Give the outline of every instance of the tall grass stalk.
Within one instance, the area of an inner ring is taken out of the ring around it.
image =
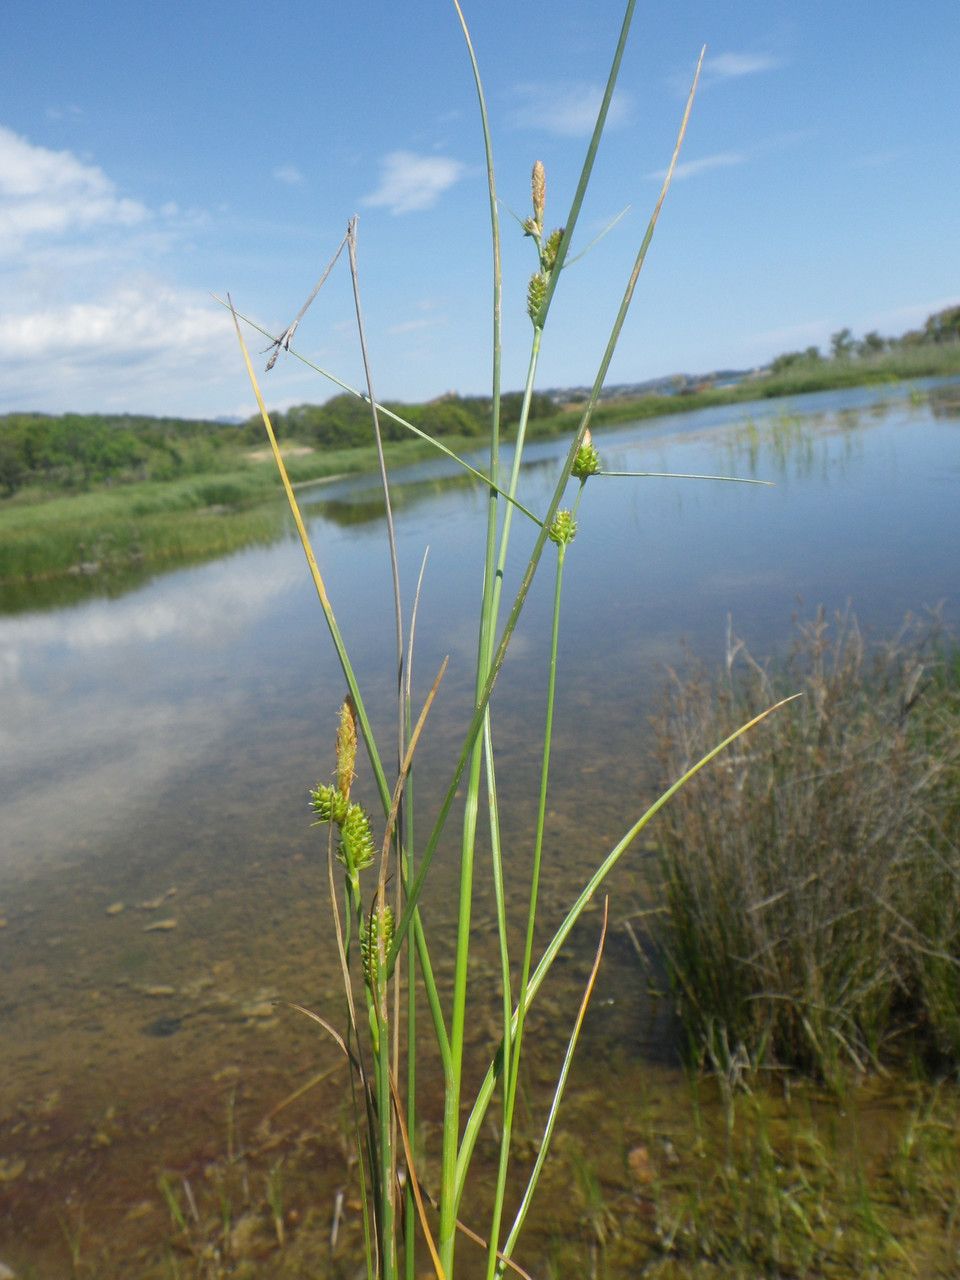
[[[335,784],[321,782],[311,793],[314,810],[327,835],[332,907],[346,1001],[348,1032],[342,1037],[321,1014],[310,1014],[331,1035],[350,1061],[358,1151],[366,1165],[361,1181],[368,1277],[415,1279],[418,1261],[414,1237],[423,1236],[438,1280],[454,1280],[457,1235],[464,1232],[486,1249],[488,1280],[518,1266],[511,1260],[550,1145],[568,1072],[599,967],[602,937],[548,1109],[548,1119],[516,1218],[502,1238],[526,1018],[535,996],[579,917],[641,830],[691,777],[774,708],[753,716],[700,756],[601,859],[535,965],[534,954],[553,736],[563,578],[587,480],[603,472],[588,430],[670,185],[688,122],[703,58],[701,53],[666,177],[636,256],[587,401],[544,511],[536,515],[519,502],[517,494],[537,369],[547,321],[594,168],[636,3],[628,0],[598,116],[565,221],[553,231],[548,230],[546,175],[540,162],[534,165],[531,187],[532,214],[521,224],[536,253],[526,299],[533,332],[510,477],[501,479],[500,413],[502,277],[500,231],[492,139],[479,67],[463,11],[453,0],[465,39],[478,99],[488,182],[492,251],[492,406],[487,474],[481,473],[414,426],[404,423],[485,484],[487,508],[472,715],[427,837],[414,822],[414,755],[442,670],[413,729],[411,676],[413,620],[405,653],[399,561],[391,514],[390,486],[380,441],[379,416],[360,305],[356,219],[351,220],[346,237],[367,391],[353,391],[369,404],[386,505],[396,633],[397,763],[392,785],[263,400],[235,312],[238,340],[348,690],[338,737]],[[533,833],[533,871],[525,892],[506,884],[490,699],[532,585],[548,547],[556,548],[554,600],[547,650],[548,687]],[[501,1043],[462,1124],[472,911],[476,891],[478,830],[484,815],[488,826],[503,989]],[[461,789],[460,876],[451,990],[441,998],[419,907],[430,886],[430,871]],[[418,990],[425,996],[443,1081],[443,1121],[439,1147],[439,1214],[435,1229],[427,1219],[425,1186],[411,1140],[419,1127],[415,1083],[424,1048],[415,1037]],[[459,1218],[480,1127],[498,1085],[502,1104],[497,1170],[486,1240]],[[502,599],[515,511],[534,521],[536,539],[508,609]],[[371,816],[352,796],[358,734],[373,772],[385,823],[378,857]],[[524,945],[515,987],[508,935],[508,914],[514,903],[525,904]],[[406,973],[406,1080],[400,1081],[400,970]],[[274,346],[292,353],[292,335],[320,286]],[[376,893],[364,895],[361,874],[378,863]],[[343,865],[342,906],[335,884],[334,858]],[[571,478],[579,483],[571,509],[562,507]],[[387,900],[388,877],[395,877],[398,897],[392,906]],[[406,1184],[402,1214],[398,1192],[402,1163]]]

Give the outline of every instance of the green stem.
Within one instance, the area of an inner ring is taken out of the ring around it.
[[[510,1041],[509,1032],[512,1009],[512,997],[499,814],[490,713],[487,707],[483,728],[483,744],[487,790],[493,879],[503,991],[503,1018],[504,1072],[509,1070]],[[539,352],[542,330],[535,327],[508,489],[509,498],[514,498],[518,486],[521,462]],[[490,623],[487,634],[492,639],[499,613],[505,565],[512,520],[512,505],[508,505],[505,514],[494,581]],[[508,1122],[509,1100],[504,1093],[504,1124]],[[489,670],[492,652],[485,655],[485,669]]]
[[[456,1232],[453,1192],[459,1143],[459,1107],[461,1086],[473,881],[473,870],[480,781],[483,756],[476,734],[469,745],[470,765],[461,844],[461,871],[449,1060],[445,1065],[445,1097],[442,1145],[439,1251],[446,1275],[452,1278]],[[499,221],[492,144],[484,92],[470,33],[458,1],[454,0],[470,59],[479,105],[485,152],[491,227],[493,271],[493,329],[492,402],[486,547],[475,687],[478,717],[486,722],[488,695],[483,698],[492,652],[494,628],[493,616],[494,572],[498,518],[500,429],[502,272]]]
[[[386,1003],[386,979],[381,969],[378,978],[379,994],[382,998],[374,1001],[374,1012],[378,1022],[377,1071],[377,1109],[379,1125],[379,1141],[381,1192],[381,1251],[383,1280],[397,1280],[397,1257],[395,1235],[396,1206],[395,1202],[396,1184],[393,1145],[391,1097],[390,1087],[391,1047],[386,1022],[381,1017],[378,1009]]]
[[[499,612],[509,539],[512,526],[513,507],[519,483],[519,477],[542,338],[542,328],[535,326],[531,347],[516,440],[507,491],[508,503],[505,512],[497,564],[493,606],[493,629],[495,630]]]
[[[406,1122],[411,1144],[415,1141],[417,1117],[416,1108],[416,988],[417,966],[415,949],[407,946],[407,1043],[406,1066]],[[412,1188],[413,1170],[408,1169],[405,1191],[404,1216],[404,1262],[405,1280],[416,1280],[416,1244],[417,1222],[416,1207]],[[404,884],[409,879],[409,862],[414,845],[414,767],[411,766],[405,789],[403,815],[404,839],[401,851],[401,867]],[[411,709],[410,690],[412,655],[412,621],[410,647],[406,675],[407,687],[405,700],[406,732],[408,741],[411,730]],[[414,925],[416,938],[419,915]]]
[[[497,1180],[489,1238],[487,1278],[493,1280],[498,1269],[497,1254],[509,1162],[523,1038],[527,997],[533,950],[544,837],[555,701],[558,644],[563,575],[567,545],[561,542],[558,549],[549,657],[547,701],[533,861],[525,943],[518,998],[518,1014],[512,1047],[508,1047],[511,1036],[508,1028],[504,1041],[503,1070],[506,1081],[504,1112]],[[581,481],[574,510],[578,508],[584,485]]]
[[[623,855],[644,828],[681,788],[703,768],[735,741],[770,715],[800,695],[794,695],[776,703],[740,727],[699,760],[659,796],[607,855],[589,879],[546,948],[531,977],[527,992],[524,1013],[528,1010],[567,938],[589,902]],[[457,1191],[458,1203],[463,1191],[466,1174],[478,1134],[501,1070],[499,1053],[488,1069],[465,1127],[458,1166]],[[520,1007],[514,1011],[513,1024],[515,1028]]]

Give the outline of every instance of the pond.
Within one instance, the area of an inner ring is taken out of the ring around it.
[[[306,791],[333,771],[333,735],[344,688],[298,543],[289,534],[272,544],[155,578],[123,595],[0,616],[0,830],[0,1259],[20,1275],[171,1275],[172,1196],[224,1198],[220,1175],[247,1179],[246,1152],[261,1182],[283,1157],[290,1228],[322,1221],[325,1241],[337,1190],[347,1185],[347,1080],[315,1026],[273,1000],[299,1001],[338,1020],[340,1008],[320,836],[311,830]],[[695,480],[601,478],[588,483],[567,565],[544,894],[545,924],[555,923],[592,866],[655,795],[648,722],[669,665],[722,659],[729,624],[759,658],[787,650],[794,616],[852,608],[869,635],[888,636],[909,612],[939,609],[947,626],[960,622],[960,417],[933,414],[919,383],[911,388],[860,389],[702,412],[597,432],[604,469],[728,474],[773,481],[773,488]],[[484,492],[440,463],[410,467],[395,476],[399,556],[408,610],[425,548],[429,548],[416,634],[415,685],[422,699],[444,655],[451,661],[418,758],[417,803],[425,827],[445,783],[468,715],[485,509]],[[382,742],[390,742],[393,622],[382,508],[373,478],[350,478],[302,491],[320,566]],[[627,1098],[636,1116],[688,1103],[666,1002],[654,998],[624,922],[649,901],[636,852],[614,877],[610,945],[584,1045],[587,1060],[605,1062],[604,1096]],[[542,722],[551,591],[549,569],[531,594],[493,702],[511,872],[523,883],[536,797],[536,735]],[[554,1070],[596,942],[596,914],[579,930],[536,1023],[535,1079]],[[496,946],[490,892],[480,884],[475,917],[479,946],[468,1035],[478,1071],[497,1036]],[[600,1123],[609,1142],[637,1149],[622,1114],[597,1120],[596,1076],[587,1069],[571,1085],[571,1143]],[[456,823],[434,866],[426,923],[440,936],[453,935]],[[520,496],[533,511],[546,506],[566,445],[553,441],[529,447]],[[532,528],[518,517],[505,599],[522,572]],[[325,1070],[329,1076],[275,1116],[269,1143],[257,1125],[298,1088]],[[356,788],[373,801],[369,769],[363,765]],[[439,978],[449,978],[449,957],[438,955]]]

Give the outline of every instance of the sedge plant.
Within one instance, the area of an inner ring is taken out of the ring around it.
[[[358,681],[290,482],[239,324],[258,327],[231,307],[243,356],[347,688],[337,740],[335,780],[315,786],[310,800],[326,844],[331,905],[346,1005],[344,1032],[318,1011],[302,1009],[333,1039],[350,1064],[368,1280],[415,1280],[426,1251],[438,1280],[454,1280],[460,1235],[485,1251],[487,1279],[525,1271],[513,1256],[550,1147],[569,1070],[600,963],[606,921],[547,1112],[547,1122],[518,1198],[512,1187],[515,1121],[527,1014],[573,927],[637,835],[685,782],[774,708],[763,710],[702,756],[602,856],[536,963],[534,953],[548,796],[564,568],[574,543],[586,488],[603,483],[604,471],[589,428],[671,180],[692,107],[703,53],[687,100],[669,169],[624,289],[579,425],[557,470],[552,497],[544,511],[531,512],[516,497],[542,342],[598,151],[636,3],[628,1],[582,173],[563,221],[552,228],[547,218],[547,183],[543,164],[533,165],[530,213],[520,224],[534,251],[526,301],[532,336],[521,411],[509,472],[501,467],[501,232],[491,134],[480,73],[464,15],[455,1],[477,93],[487,171],[492,251],[492,405],[486,470],[469,465],[442,443],[376,401],[362,315],[356,218],[296,320],[273,344],[271,367],[280,350],[309,364],[291,344],[298,324],[346,246],[366,385],[356,389],[317,365],[310,366],[368,403],[379,460],[392,573],[396,640],[396,739],[389,750],[376,740]],[[425,439],[483,485],[487,497],[483,576],[480,583],[472,716],[427,835],[413,821],[415,750],[443,675],[442,667],[418,714],[414,703],[411,674],[416,602],[408,627],[401,606],[400,573],[380,426],[384,415]],[[554,600],[546,654],[548,686],[533,820],[532,876],[525,889],[526,923],[520,957],[510,953],[506,905],[517,893],[506,885],[490,699],[530,589],[544,559],[553,557]],[[476,863],[481,822],[490,851],[503,994],[500,1044],[473,1098],[463,1096],[472,910],[480,869]],[[458,911],[451,990],[441,990],[434,971],[438,943],[428,937],[419,908],[430,896],[432,863],[457,803],[460,825]],[[443,1085],[443,1119],[439,1150],[429,1154],[439,1182],[427,1186],[412,1145],[420,1130],[416,1070],[429,1052],[439,1061]],[[498,1141],[495,1184],[485,1224],[461,1221],[461,1208],[481,1127],[496,1099]],[[515,520],[532,522],[535,542],[512,598],[504,599],[508,548]],[[352,790],[361,743],[372,772],[379,812],[355,799]],[[425,1045],[417,1035],[420,1003],[424,1003],[433,1038]],[[508,1219],[505,1206],[516,1201],[519,1207]]]

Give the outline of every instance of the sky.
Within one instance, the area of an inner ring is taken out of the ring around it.
[[[253,3],[249,1],[33,0],[0,16],[0,411],[136,412],[204,417],[249,415],[255,407],[222,296],[273,334],[289,324],[357,214],[359,279],[375,393],[379,399],[425,400],[449,391],[483,395],[490,387],[491,256],[482,135],[464,41],[451,0]],[[670,154],[701,44],[708,55],[686,142],[608,382],[632,382],[666,374],[757,366],[782,351],[827,343],[833,331],[899,333],[960,298],[960,92],[960,7],[955,0],[829,0],[657,0],[639,4],[615,100],[571,253],[584,249],[626,209],[611,230],[563,273],[544,337],[540,387],[591,383]],[[531,164],[546,165],[548,225],[564,223],[619,30],[624,6],[613,0],[464,0],[489,105],[504,242],[504,387],[522,386],[531,332],[524,303],[535,250],[516,222],[529,214]],[[294,344],[306,357],[356,387],[363,379],[345,255],[304,319]],[[288,355],[262,381],[271,406],[324,401],[338,388]],[[250,331],[254,353],[268,344]]]

